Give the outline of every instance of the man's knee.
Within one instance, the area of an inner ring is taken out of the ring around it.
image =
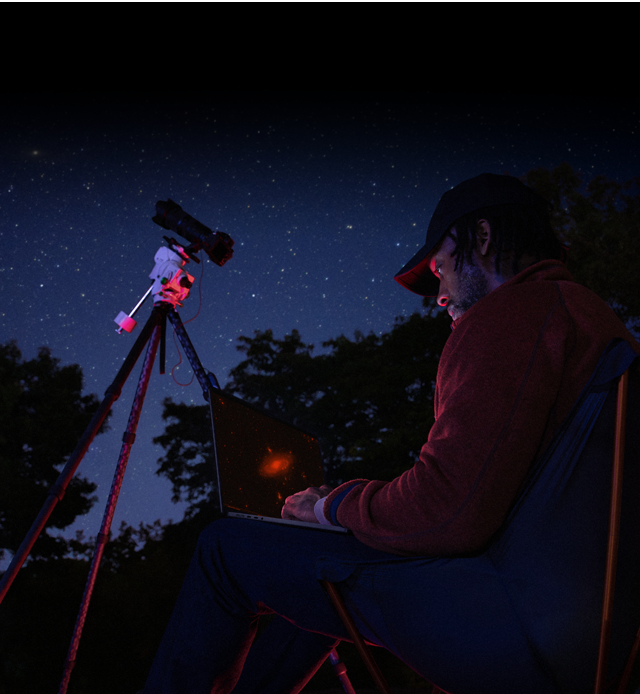
[[[203,529],[199,536],[197,546],[197,552],[205,548],[210,550],[218,547],[225,536],[228,536],[232,529],[229,525],[230,519],[221,518],[212,522]]]
[[[244,522],[231,518],[221,518],[212,522],[201,531],[198,539],[197,552],[207,551],[209,555],[214,554],[224,555],[229,552],[234,553],[238,547],[246,546],[254,541],[256,528],[252,522]]]
[[[216,536],[219,532],[218,528],[218,524],[220,523],[225,519],[220,519],[214,521],[210,523],[201,531],[199,536],[198,543],[208,542],[211,538]]]

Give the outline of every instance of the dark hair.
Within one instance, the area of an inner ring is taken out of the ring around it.
[[[456,233],[454,255],[456,259],[455,270],[463,268],[464,260],[473,265],[472,254],[477,240],[476,229],[478,220],[486,219],[491,228],[493,245],[497,252],[495,259],[496,272],[500,273],[500,264],[504,253],[513,253],[512,271],[515,275],[523,268],[519,268],[519,262],[523,255],[533,255],[537,262],[544,259],[564,259],[563,247],[551,226],[548,212],[543,207],[514,204],[505,204],[478,209],[457,219],[446,232],[449,236],[454,228]]]

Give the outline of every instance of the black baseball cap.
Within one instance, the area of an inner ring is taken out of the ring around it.
[[[506,204],[517,204],[542,208],[548,212],[549,203],[518,179],[511,176],[485,173],[462,182],[443,194],[431,218],[427,232],[425,244],[401,270],[395,275],[394,279],[408,289],[417,294],[428,297],[438,296],[439,280],[429,269],[429,256],[445,234],[457,219],[475,210],[490,206]]]

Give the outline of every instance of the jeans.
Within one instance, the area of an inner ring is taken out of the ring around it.
[[[352,536],[318,530],[231,518],[216,521],[203,531],[170,620],[145,686],[144,694],[290,694],[300,691],[340,640],[351,640],[318,579],[336,581],[364,639],[389,649],[420,674],[451,692],[543,694],[557,691],[536,662],[493,569],[481,559],[413,558],[401,557],[370,548]],[[271,613],[277,615],[254,643],[259,616]]]

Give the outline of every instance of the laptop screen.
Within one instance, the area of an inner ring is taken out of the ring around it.
[[[318,440],[313,435],[273,417],[228,394],[215,390],[212,394],[212,403],[221,505],[225,508],[278,519],[286,497],[312,486],[321,486],[324,482],[321,455]]]

